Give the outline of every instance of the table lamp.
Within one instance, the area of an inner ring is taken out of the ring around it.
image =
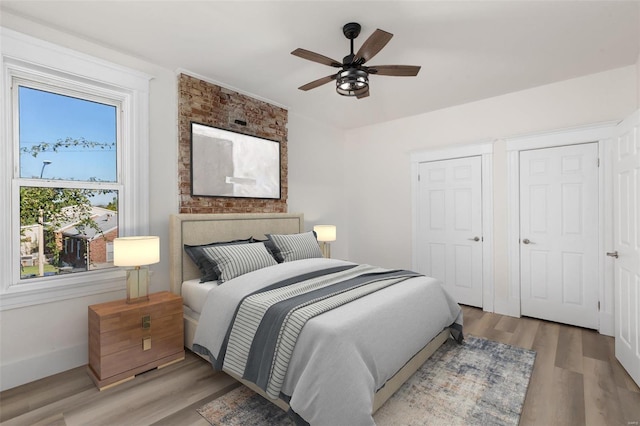
[[[316,233],[317,239],[321,244],[322,255],[326,258],[331,258],[330,247],[330,242],[335,241],[336,239],[336,226],[332,225],[315,225],[313,229]]]
[[[120,237],[114,239],[114,266],[132,267],[127,270],[127,303],[135,303],[149,300],[148,292],[149,286],[149,270],[147,265],[153,264],[159,262],[159,237],[155,236],[136,236],[132,237]]]

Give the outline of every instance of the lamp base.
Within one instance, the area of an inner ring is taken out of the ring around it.
[[[328,242],[321,242],[321,250],[323,257],[327,258],[331,258],[330,243]]]
[[[136,267],[133,269],[127,269],[127,296],[126,303],[130,304],[144,302],[149,300],[148,292],[149,280],[148,267]]]

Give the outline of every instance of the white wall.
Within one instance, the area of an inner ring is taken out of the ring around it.
[[[639,53],[637,62],[636,63],[637,83],[636,82],[637,90],[637,108],[640,109],[640,53]]]
[[[351,260],[384,266],[410,268],[412,236],[410,158],[412,152],[489,140],[497,140],[494,144],[494,266],[496,299],[507,296],[507,234],[506,223],[507,191],[506,180],[507,172],[505,144],[499,138],[621,119],[632,113],[636,108],[636,66],[622,68],[531,89],[395,121],[353,130],[347,132],[345,182],[349,229],[349,253]]]
[[[149,178],[150,218],[149,232],[161,237],[161,263],[152,266],[151,291],[169,290],[168,271],[168,216],[177,211],[177,134],[176,81],[175,74],[171,71],[86,41],[3,12],[0,24],[5,27],[143,72],[153,76],[150,85],[150,174]],[[87,363],[87,307],[92,304],[118,299],[125,297],[124,282],[121,291],[106,293],[0,312],[0,390],[9,388]]]
[[[315,224],[330,224],[337,226],[337,240],[331,244],[331,257],[336,258],[347,258],[348,252],[346,205],[344,201],[344,131],[336,129],[290,111],[288,121],[288,171],[289,199],[288,206],[289,212],[304,212],[307,230],[311,230]]]

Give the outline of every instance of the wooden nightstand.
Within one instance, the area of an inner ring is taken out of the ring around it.
[[[88,373],[100,390],[134,378],[137,374],[182,360],[185,356],[184,345],[183,305],[181,297],[169,292],[160,292],[149,295],[149,301],[132,304],[128,304],[123,300],[88,306],[89,337],[89,358]]]

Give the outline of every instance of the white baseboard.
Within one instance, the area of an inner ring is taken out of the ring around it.
[[[519,301],[503,299],[495,299],[495,313],[515,317],[520,317],[521,315],[519,311]],[[611,336],[615,336],[615,318],[614,314],[605,312],[599,312],[599,333],[604,335]]]
[[[86,344],[63,348],[52,352],[6,364],[0,365],[0,391],[6,390],[74,368],[88,364],[88,349]]]

